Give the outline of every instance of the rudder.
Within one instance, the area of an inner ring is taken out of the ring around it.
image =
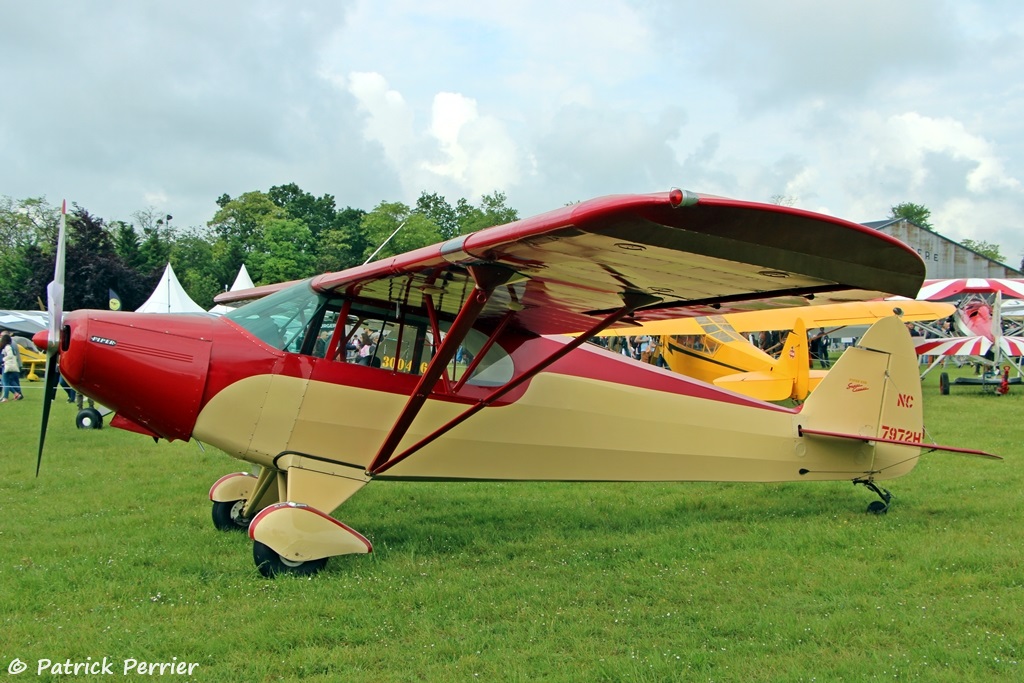
[[[897,477],[910,471],[916,463],[921,448],[915,446],[872,441],[879,439],[915,444],[923,441],[922,393],[916,352],[908,332],[900,319],[894,316],[878,320],[855,345],[847,349],[808,398],[798,416],[800,428],[835,435],[862,437],[872,450],[865,471],[873,478],[883,479]]]

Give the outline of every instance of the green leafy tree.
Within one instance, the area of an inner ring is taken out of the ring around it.
[[[451,239],[459,234],[459,225],[455,209],[446,200],[443,196],[433,193],[422,192],[416,203],[415,212],[422,214],[435,222],[443,239]]]
[[[170,258],[176,274],[182,286],[196,303],[206,309],[213,307],[213,298],[224,289],[223,283],[229,275],[214,256],[215,239],[210,231],[195,227],[191,227],[175,233]]]
[[[145,260],[143,257],[139,235],[132,224],[121,221],[116,221],[110,225],[113,235],[115,251],[122,260],[128,267],[139,270],[145,270],[144,265]]]
[[[362,222],[365,212],[358,211],[358,219],[353,222],[339,222],[339,227],[322,232],[316,246],[316,251],[314,267],[317,272],[332,272],[359,265],[365,260],[369,243],[363,228]]]
[[[4,196],[0,198],[0,308],[19,309],[37,309],[41,298],[45,306],[45,286],[53,277],[53,258],[58,230],[60,211],[41,198],[32,198],[17,200]]]
[[[999,245],[985,241],[978,241],[971,239],[964,239],[960,243],[965,247],[996,262],[1003,263],[1003,256]]]
[[[891,207],[890,218],[902,218],[919,226],[930,230],[934,230],[930,220],[931,211],[925,205],[906,202]]]
[[[271,187],[267,194],[273,203],[285,210],[289,217],[303,221],[314,239],[318,238],[321,233],[335,227],[338,213],[336,209],[335,198],[329,194],[325,194],[320,197],[316,197],[300,188],[294,182],[285,185]]]
[[[102,219],[92,216],[83,208],[76,206],[73,213],[69,213],[67,221],[68,235],[65,272],[66,277],[64,306],[65,310],[84,308],[107,309],[109,302],[109,290],[114,289],[121,297],[125,310],[133,310],[142,304],[152,291],[160,275],[145,277],[126,266],[116,252],[113,239]],[[52,259],[49,265],[49,275],[44,278],[43,289],[45,293],[45,283],[52,279]]]
[[[315,259],[312,248],[312,233],[301,219],[275,218],[265,222],[262,229],[263,237],[260,251],[253,251],[250,257],[252,277],[256,280],[266,283],[285,281],[308,277],[314,274]]]
[[[136,232],[139,240],[138,255],[135,261],[138,272],[159,277],[162,273],[170,259],[173,235],[170,224],[171,216],[165,213],[159,213],[153,208],[134,212],[133,217],[138,227]],[[118,228],[114,227],[115,247],[119,238]],[[131,247],[126,247],[129,252]]]
[[[252,255],[263,250],[262,242],[264,226],[270,221],[288,218],[286,210],[274,203],[267,193],[253,191],[233,199],[224,194],[217,201],[220,208],[207,225],[213,229],[217,239],[221,243],[216,251],[224,270],[235,274],[243,264],[252,260]],[[261,281],[262,275],[253,271],[252,276],[255,281]]]
[[[466,234],[490,227],[509,223],[518,220],[518,212],[506,206],[506,194],[496,191],[491,194],[482,196],[480,206],[475,208],[466,199],[460,199],[457,203],[455,211],[459,229],[459,234]]]
[[[362,226],[367,242],[363,258],[367,258],[375,253],[372,260],[378,260],[406,252],[441,241],[440,229],[435,222],[424,214],[413,212],[407,205],[396,202],[383,202],[363,217]]]

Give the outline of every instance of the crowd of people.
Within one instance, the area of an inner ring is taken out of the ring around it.
[[[663,367],[668,367],[659,350],[658,338],[647,335],[639,336],[605,337],[593,337],[589,341],[597,345],[642,362]]]

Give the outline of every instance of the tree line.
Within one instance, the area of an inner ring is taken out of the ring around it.
[[[135,310],[150,296],[167,263],[171,263],[183,287],[200,306],[212,308],[214,297],[232,283],[243,263],[256,285],[304,278],[361,264],[372,254],[376,260],[518,219],[518,212],[506,205],[506,195],[497,191],[483,196],[476,206],[462,197],[454,205],[436,193],[423,192],[412,207],[400,202],[382,202],[369,212],[351,207],[339,208],[333,195],[315,196],[290,183],[232,197],[225,193],[216,199],[217,211],[205,226],[172,227],[173,216],[150,209],[134,213],[132,222],[118,220],[107,222],[75,204],[68,211],[65,310],[108,307],[110,289],[119,294],[124,310]],[[45,309],[46,286],[52,279],[60,210],[42,198],[14,199],[0,195],[0,309]],[[891,218],[902,217],[933,231],[927,206],[905,202],[891,207]],[[964,239],[963,245],[999,262],[1004,261],[998,245]],[[790,203],[774,197],[774,203]]]
[[[400,202],[382,202],[369,212],[351,207],[339,208],[333,195],[314,196],[291,183],[234,197],[224,194],[216,199],[217,211],[206,226],[172,227],[173,216],[150,209],[134,213],[132,222],[117,220],[108,222],[76,204],[69,207],[66,219],[67,236],[65,310],[108,307],[110,289],[117,293],[125,310],[135,310],[150,296],[168,262],[184,288],[200,307],[212,308],[214,297],[232,283],[243,263],[256,285],[308,277],[361,264],[380,247],[374,258],[380,259],[488,227],[518,220],[518,213],[506,205],[506,196],[500,192],[484,195],[476,206],[462,197],[454,205],[438,194],[423,192],[412,207]],[[0,196],[0,309],[37,309],[45,307],[47,282],[52,281],[60,210],[42,198],[15,199]]]

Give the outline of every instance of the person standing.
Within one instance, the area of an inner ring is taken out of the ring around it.
[[[3,335],[0,339],[0,357],[2,361],[3,392],[0,402],[6,402],[10,400],[21,400],[23,397],[20,384],[20,364],[17,351],[9,335]]]

